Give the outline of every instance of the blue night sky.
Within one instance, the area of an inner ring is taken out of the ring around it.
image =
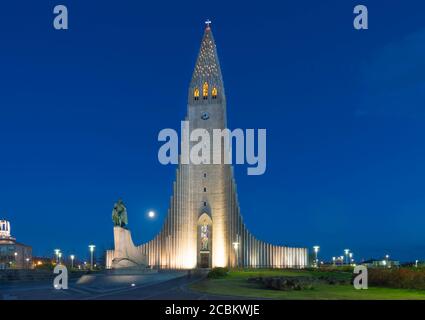
[[[205,19],[211,19],[226,88],[229,128],[267,128],[267,172],[261,176],[246,176],[246,165],[235,168],[241,209],[247,226],[258,238],[277,244],[310,247],[319,243],[323,259],[342,254],[344,248],[352,249],[355,259],[381,257],[386,253],[403,261],[425,258],[425,2],[419,1],[361,1],[369,10],[369,31],[356,31],[353,27],[353,8],[359,1],[278,1],[274,2],[194,1],[28,1],[3,1],[0,8],[0,215],[11,221],[12,232],[18,241],[32,245],[35,255],[51,255],[58,246],[66,255],[73,253],[85,258],[90,241],[102,250],[110,247],[113,241],[111,213],[115,201],[122,196],[128,208],[130,226],[136,243],[147,241],[159,231],[166,213],[175,173],[175,166],[162,166],[157,159],[157,133],[164,128],[178,128],[186,112],[187,90],[203,33]],[[69,31],[53,30],[53,6],[66,4],[69,11]],[[146,215],[151,208],[159,214],[152,222]]]

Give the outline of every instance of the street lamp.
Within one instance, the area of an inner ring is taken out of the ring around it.
[[[62,252],[59,252],[58,254],[59,262],[57,263],[61,264]]]
[[[74,263],[75,255],[71,254],[73,255],[70,255],[71,263],[71,269],[73,269]]]
[[[391,266],[391,262],[390,264],[389,257],[390,257],[387,253],[385,256],[385,263],[386,261],[385,265],[388,266],[389,269]]]
[[[415,260],[415,266],[417,269],[418,265],[418,260]]]
[[[59,263],[59,257],[60,249],[56,249],[54,250],[56,258],[56,263]]]
[[[313,247],[315,254],[315,266],[318,267],[318,254],[320,247],[321,246],[316,246],[318,245],[314,246]]]
[[[349,254],[350,264],[352,264],[354,260],[353,258],[353,254],[351,251]]]
[[[95,245],[89,245],[89,247],[91,255],[91,262],[90,267],[92,271],[93,269],[93,257],[94,253]]]
[[[350,250],[348,249],[344,249],[344,251],[346,259],[347,265],[348,263],[348,255]]]
[[[335,267],[336,261],[336,257],[332,257],[333,264]]]
[[[29,263],[30,259],[28,258],[25,259],[27,264],[27,268],[29,269]]]

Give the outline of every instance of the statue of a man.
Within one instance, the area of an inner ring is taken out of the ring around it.
[[[112,219],[114,223],[114,226],[124,227],[128,224],[127,211],[125,206],[122,200],[120,198],[117,203],[115,203],[112,213]]]

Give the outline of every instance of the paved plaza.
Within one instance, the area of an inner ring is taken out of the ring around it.
[[[173,299],[186,300],[233,299],[236,297],[224,296],[217,296],[200,293],[192,291],[187,287],[192,283],[198,281],[202,281],[205,276],[201,274],[189,276],[186,272],[162,272],[153,274],[139,275],[109,275],[105,274],[91,275],[85,275],[78,279],[70,280],[68,290],[57,290],[53,288],[53,281],[21,282],[0,284],[0,299],[7,300],[114,300],[160,300]]]

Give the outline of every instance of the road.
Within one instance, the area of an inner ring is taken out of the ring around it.
[[[188,277],[186,273],[172,272],[162,272],[157,274],[140,276],[127,276],[123,275],[117,276],[104,275],[90,276],[84,276],[77,280],[70,280],[67,290],[54,290],[52,281],[0,284],[0,299],[7,300],[170,300],[204,300],[227,299],[237,299],[237,297],[225,296],[216,296],[192,291],[188,287],[192,282],[201,281],[206,275],[195,275]]]

